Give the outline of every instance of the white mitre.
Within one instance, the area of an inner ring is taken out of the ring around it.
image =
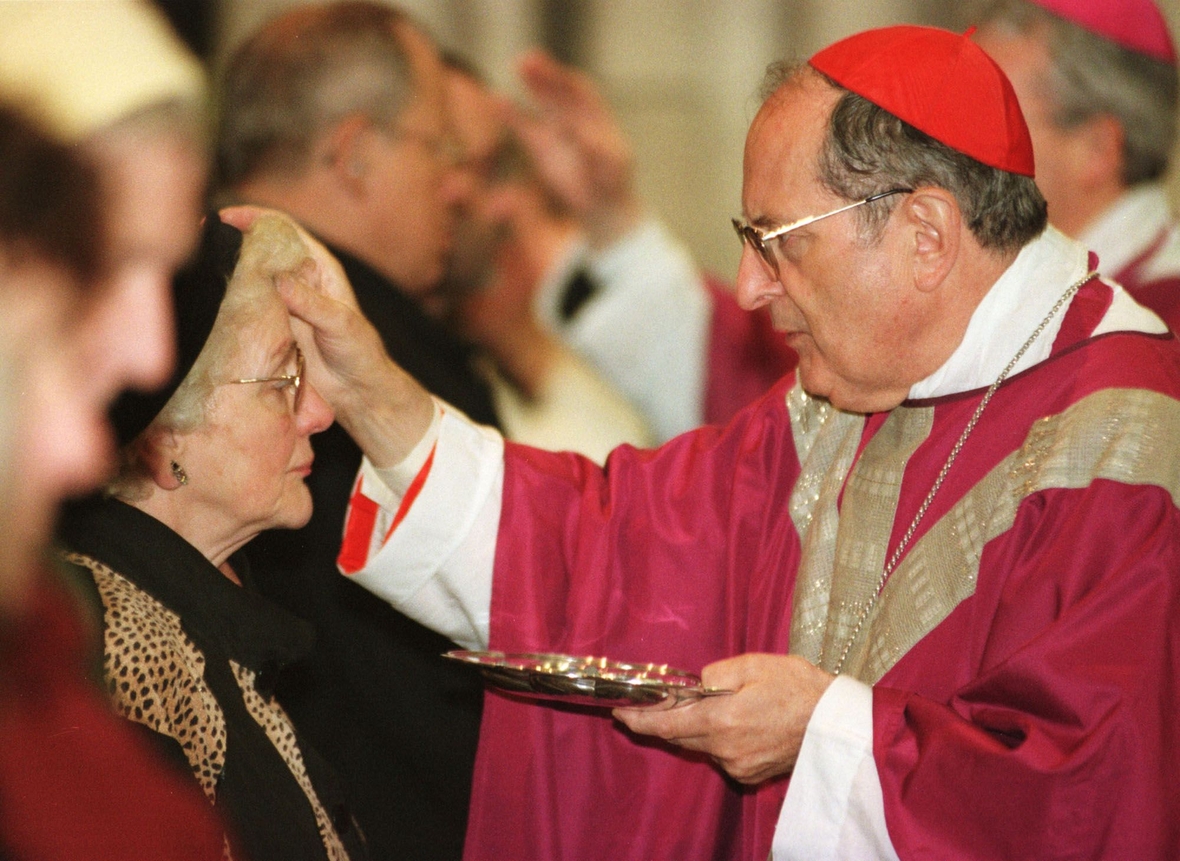
[[[76,142],[146,108],[175,100],[203,106],[207,82],[202,66],[181,41],[159,9],[135,0],[9,0],[0,3],[0,98],[40,120],[48,130],[68,142]]]

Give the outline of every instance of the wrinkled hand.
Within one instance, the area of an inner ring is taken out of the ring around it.
[[[701,674],[705,686],[734,690],[734,695],[707,697],[689,704],[667,709],[620,708],[613,715],[634,732],[653,735],[690,750],[703,752],[711,756],[726,773],[743,784],[756,784],[793,770],[805,731],[816,704],[834,677],[799,657],[767,654],[747,654],[709,664]]]
[[[296,271],[276,276],[276,287],[291,314],[293,332],[305,355],[307,379],[334,409],[337,420],[377,467],[391,466],[403,460],[429,427],[435,409],[430,395],[389,357],[378,333],[360,311],[346,274],[334,256],[302,228],[298,228],[311,257]],[[223,221],[245,230],[266,210],[255,207],[234,207],[220,212]]]
[[[540,50],[526,52],[518,61],[518,74],[533,100],[535,111],[510,111],[510,121],[535,163],[546,185],[581,221],[592,247],[605,248],[633,228],[639,219],[641,206],[634,188],[634,167],[631,146],[600,93],[588,76],[561,64]]]
[[[262,215],[277,215],[293,225],[308,249],[309,257],[296,272],[277,275],[276,286],[293,316],[292,326],[305,356],[309,381],[334,408],[370,375],[368,369],[382,361],[384,350],[367,320],[361,315],[348,279],[336,258],[316,239],[284,213],[258,206],[235,206],[222,209],[218,214],[224,222],[246,232]]]

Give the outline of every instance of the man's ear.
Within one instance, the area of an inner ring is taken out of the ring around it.
[[[176,463],[183,467],[183,446],[179,437],[174,431],[151,427],[135,442],[137,457],[145,467],[154,484],[164,490],[175,490],[182,486],[179,473],[171,464]]]
[[[361,191],[369,166],[368,149],[372,123],[366,116],[353,112],[339,121],[327,132],[323,145],[324,149],[323,158],[331,173],[342,186],[352,191]]]
[[[923,187],[908,195],[902,205],[913,235],[913,268],[915,285],[921,292],[931,292],[941,285],[953,267],[960,250],[962,223],[962,214],[957,201],[947,190],[936,187]]]

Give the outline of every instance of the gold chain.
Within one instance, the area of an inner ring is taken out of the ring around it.
[[[875,591],[864,605],[860,613],[833,672],[839,676],[849,653],[879,597],[889,576],[893,571],[921,522],[954,462],[994,394],[1023,356],[1041,334],[1053,318],[1083,285],[1097,274],[1092,270],[1080,280],[1070,286],[1054,305],[989,388],[964,429],[909,526],[881,573]],[[819,661],[822,666],[823,650],[822,644]]]

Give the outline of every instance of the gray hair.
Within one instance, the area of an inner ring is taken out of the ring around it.
[[[1052,67],[1046,83],[1048,95],[1055,107],[1051,120],[1061,129],[1073,128],[1099,115],[1111,115],[1121,124],[1124,134],[1123,182],[1128,186],[1160,178],[1164,174],[1176,140],[1178,81],[1177,66],[1128,49],[1025,0],[999,0],[986,10],[980,26],[993,26],[1011,33],[1026,35],[1036,32],[1045,33]]]
[[[348,115],[359,113],[382,127],[392,124],[412,98],[414,86],[412,70],[403,40],[403,29],[413,24],[405,12],[374,2],[346,2],[293,10],[272,20],[238,49],[227,67],[221,90],[221,113],[217,145],[218,182],[222,188],[230,188],[257,175],[298,175],[305,168],[317,136]]]
[[[829,190],[850,202],[895,188],[939,187],[954,195],[969,228],[982,248],[1000,252],[1014,252],[1041,234],[1047,222],[1047,206],[1033,179],[988,166],[943,144],[857,94],[852,93],[804,63],[772,64],[761,89],[766,101],[782,86],[807,74],[815,74],[842,93],[829,118],[826,137],[816,167],[819,181]],[[877,240],[897,199],[892,197],[858,208],[857,215],[865,241]]]
[[[244,347],[243,331],[262,303],[275,298],[275,276],[297,270],[308,256],[307,246],[289,219],[275,215],[267,215],[259,218],[244,235],[237,263],[228,284],[210,335],[189,372],[141,437],[148,436],[151,431],[193,432],[208,422],[216,408],[218,385],[226,381],[227,370]],[[149,491],[145,469],[138,452],[139,439],[122,448],[119,474],[106,487],[107,494],[131,502],[146,498]]]

